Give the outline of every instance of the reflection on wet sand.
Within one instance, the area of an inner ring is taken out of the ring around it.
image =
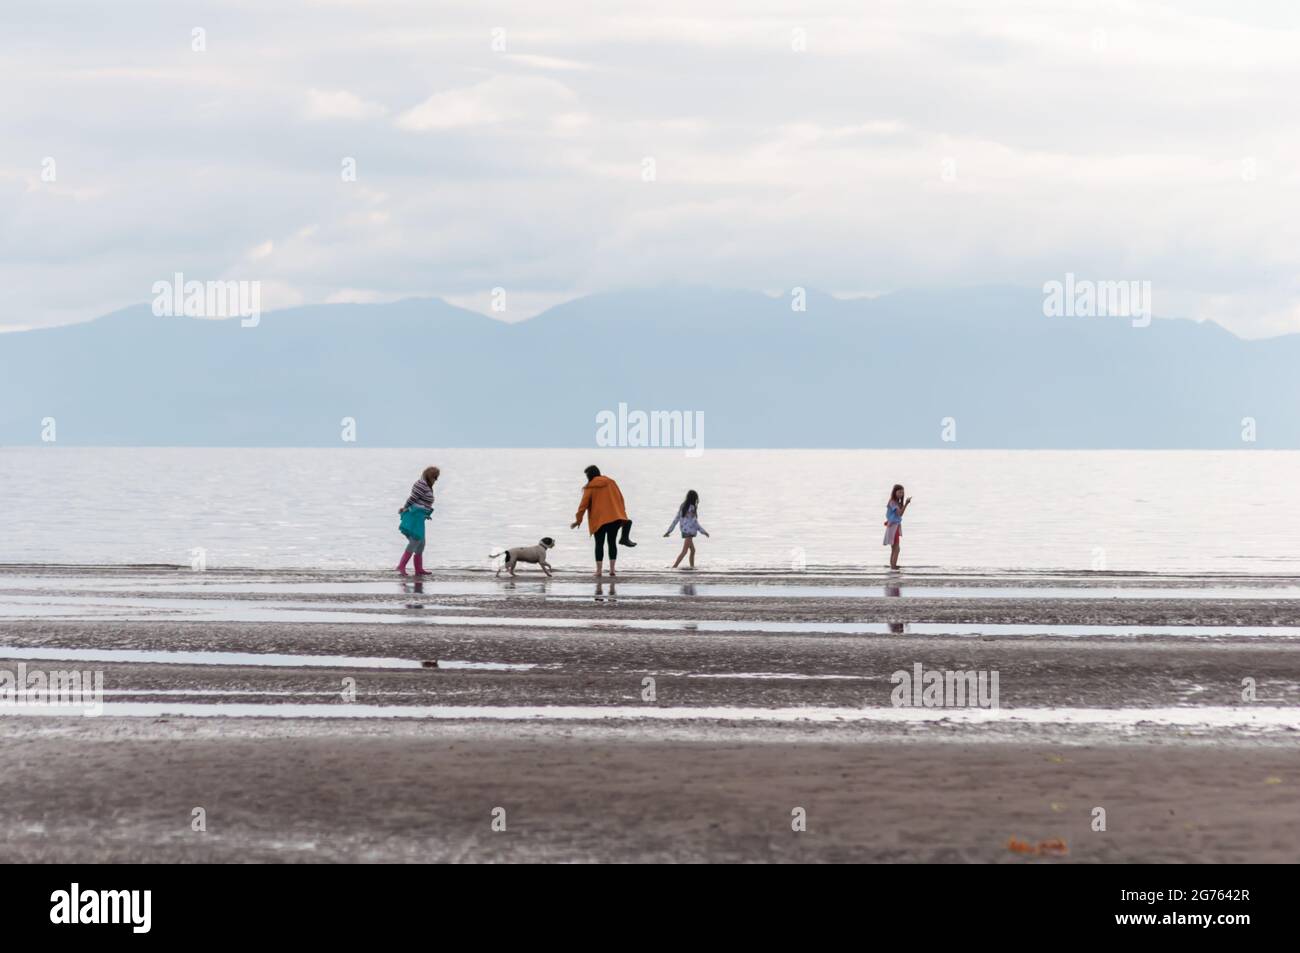
[[[896,584],[888,583],[885,587],[885,596],[888,598],[896,598],[902,596],[902,587]],[[906,629],[904,622],[888,622],[888,631],[892,634],[904,634]]]

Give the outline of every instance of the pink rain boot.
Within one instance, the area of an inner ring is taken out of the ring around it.
[[[431,572],[424,570],[422,560],[422,554],[416,553],[414,560],[414,568],[416,576],[426,576],[431,575]]]
[[[404,551],[397,567],[397,573],[404,575],[408,575],[406,571],[406,566],[412,555],[409,551]],[[418,556],[416,561],[417,571],[420,564]]]

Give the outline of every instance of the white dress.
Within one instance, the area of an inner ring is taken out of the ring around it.
[[[901,532],[901,516],[895,503],[891,502],[887,507],[886,520],[886,526],[884,534],[883,545],[892,546],[898,539]]]

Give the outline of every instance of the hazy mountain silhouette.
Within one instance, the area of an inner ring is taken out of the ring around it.
[[[626,403],[631,409],[701,411],[707,447],[1022,447],[1241,448],[1242,417],[1257,419],[1259,447],[1299,447],[1300,334],[1247,342],[1211,323],[1159,319],[1140,329],[1125,318],[1045,318],[1039,290],[997,288],[903,293],[846,301],[810,292],[805,312],[792,311],[789,299],[728,290],[671,288],[592,295],[511,326],[433,299],[388,304],[312,306],[265,314],[256,328],[238,322],[155,317],[144,304],[80,325],[0,334],[0,443],[40,444],[42,418],[55,417],[59,445],[184,445],[341,446],[341,419],[356,418],[358,446],[593,446],[598,412]],[[956,444],[941,441],[941,420],[956,418]]]

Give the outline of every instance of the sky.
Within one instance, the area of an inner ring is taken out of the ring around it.
[[[151,298],[153,284],[180,271],[187,279],[260,281],[263,310],[312,303],[434,296],[512,321],[586,293],[663,284],[694,284],[782,292],[802,286],[850,297],[918,287],[1043,283],[1064,278],[1150,281],[1157,315],[1214,320],[1248,338],[1300,330],[1300,6],[1289,0],[1157,3],[994,0],[590,2],[451,3],[350,0],[308,2],[4,1],[0,10],[0,328],[9,330],[82,321]]]

